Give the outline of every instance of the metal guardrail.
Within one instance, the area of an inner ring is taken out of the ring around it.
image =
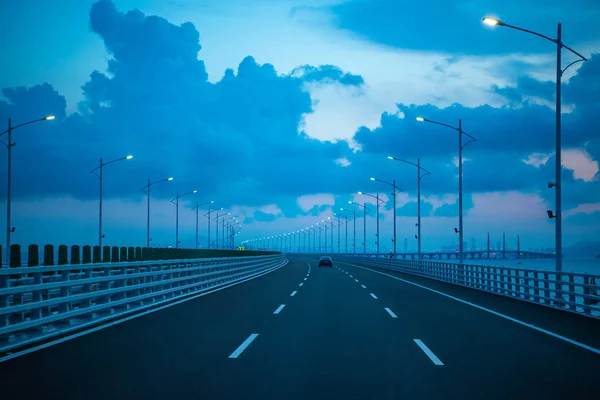
[[[460,264],[448,262],[381,258],[361,255],[341,255],[333,258],[337,260],[351,262],[359,262],[366,265],[425,277],[513,298],[542,305],[569,311],[600,319],[600,275],[566,272],[559,273],[547,271],[467,264]]]
[[[0,269],[0,353],[44,339],[139,311],[252,276],[283,265],[287,262],[283,255],[148,261],[7,268]]]

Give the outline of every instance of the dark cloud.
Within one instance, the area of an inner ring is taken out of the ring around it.
[[[600,26],[595,22],[600,8],[600,4],[594,0],[573,0],[569,2],[558,0],[528,0],[520,2],[518,7],[508,8],[504,0],[485,0],[471,3],[436,0],[425,2],[409,2],[393,0],[349,0],[322,9],[333,14],[333,19],[338,27],[373,42],[395,47],[422,50],[435,50],[454,53],[489,54],[524,52],[546,52],[552,50],[552,44],[532,35],[501,27],[490,29],[482,24],[481,20],[487,13],[500,18],[507,23],[555,37],[556,33],[556,25],[548,21],[562,21],[567,31],[570,45],[587,41],[600,36]],[[582,12],[573,12],[574,8]],[[492,14],[497,11],[499,15]]]
[[[433,215],[439,217],[458,217],[459,210],[458,207],[458,198],[455,204],[444,204],[435,210]],[[463,216],[467,210],[473,207],[473,203],[472,196],[468,195],[463,195]]]
[[[163,18],[145,15],[137,10],[121,13],[109,0],[101,0],[93,5],[90,14],[90,26],[102,39],[111,57],[108,66],[108,75],[94,70],[82,88],[85,99],[79,106],[79,114],[66,116],[64,99],[49,85],[3,90],[8,102],[0,102],[0,117],[13,116],[15,123],[52,112],[58,117],[56,121],[36,125],[37,137],[28,138],[14,159],[15,196],[34,196],[69,193],[80,198],[97,198],[98,180],[88,172],[98,165],[101,157],[106,161],[132,154],[133,160],[108,166],[105,170],[105,196],[137,196],[148,178],[176,177],[172,184],[156,186],[153,195],[171,197],[175,191],[198,190],[200,196],[213,198],[223,205],[233,202],[250,206],[264,204],[266,199],[277,199],[330,187],[324,180],[340,175],[342,168],[333,160],[351,154],[346,142],[324,143],[307,137],[299,128],[304,115],[312,112],[312,99],[304,87],[306,82],[360,86],[363,78],[345,72],[334,66],[304,66],[290,75],[279,75],[271,64],[258,65],[250,55],[240,62],[237,71],[227,70],[220,82],[209,84],[203,61],[197,58],[200,49],[199,33],[191,23],[175,25]],[[301,177],[320,176],[316,183]],[[35,142],[38,135],[49,139]]]
[[[272,214],[268,214],[261,211],[255,211],[253,219],[259,222],[270,222],[274,221],[279,217],[276,215]]]

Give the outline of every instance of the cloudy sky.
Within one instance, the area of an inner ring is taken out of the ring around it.
[[[132,154],[133,159],[112,164],[104,169],[104,232],[107,245],[144,245],[146,237],[146,195],[139,190],[148,182],[173,176],[175,180],[152,186],[152,242],[156,245],[175,245],[175,206],[169,202],[178,193],[199,191],[180,200],[180,238],[182,247],[194,247],[195,204],[210,201],[242,222],[238,241],[292,232],[355,208],[347,202],[367,203],[367,247],[375,247],[375,199],[356,193],[380,194],[381,247],[392,248],[393,205],[391,187],[368,179],[395,180],[403,192],[397,196],[399,248],[415,248],[417,170],[410,165],[386,159],[390,155],[413,162],[418,162],[431,173],[422,178],[422,246],[432,249],[457,243],[458,138],[456,131],[415,120],[416,115],[455,126],[461,118],[464,130],[478,139],[464,150],[465,240],[483,246],[487,231],[496,243],[504,232],[511,247],[520,233],[523,247],[552,247],[555,223],[547,218],[546,209],[554,209],[554,190],[546,187],[554,178],[555,80],[556,46],[540,38],[503,27],[491,28],[480,23],[483,16],[493,15],[508,23],[555,37],[558,21],[563,23],[563,41],[589,59],[568,69],[563,76],[563,206],[565,245],[600,236],[600,47],[600,4],[595,0],[525,0],[518,3],[498,0],[427,0],[409,3],[392,0],[99,0],[64,0],[59,3],[43,0],[25,0],[3,4],[0,16],[0,45],[4,56],[0,68],[0,122],[12,118],[14,125],[51,114],[57,118],[13,131],[13,243],[96,244],[98,233],[98,178],[88,173],[100,163]],[[206,205],[200,213],[200,245],[207,246]],[[362,209],[358,207],[357,248],[363,248]],[[564,50],[563,68],[578,58]],[[0,185],[1,209],[6,207],[6,185]],[[6,176],[6,162],[0,162],[1,176]]]

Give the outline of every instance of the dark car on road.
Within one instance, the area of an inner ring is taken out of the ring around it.
[[[319,259],[318,267],[333,267],[332,258],[328,256],[321,256]]]

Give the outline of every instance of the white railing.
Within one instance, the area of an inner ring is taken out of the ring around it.
[[[53,336],[62,334],[139,311],[239,280],[285,265],[287,261],[283,255],[260,256],[128,262],[5,268],[0,269],[0,353]]]
[[[360,255],[354,256],[345,255],[333,258],[337,260],[358,263],[369,266],[401,272],[425,277],[480,290],[521,300],[574,312],[600,319],[600,275],[566,272],[559,273],[546,271],[467,264],[462,265],[450,262],[391,259],[379,258]]]

